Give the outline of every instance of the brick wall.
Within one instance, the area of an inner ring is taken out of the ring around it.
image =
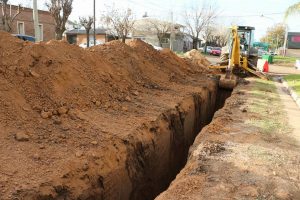
[[[17,16],[12,25],[12,34],[18,34],[18,23],[24,23],[24,34],[26,35],[35,36],[34,31],[33,16],[32,9],[28,8],[24,8],[18,16]],[[49,12],[39,10],[38,12],[39,20],[39,24],[41,24],[43,28],[43,41],[48,41],[55,38],[55,22]],[[12,15],[14,15],[17,11],[18,7],[16,6],[12,6]],[[2,12],[0,8],[0,12],[2,15]],[[8,8],[8,13],[10,12]]]

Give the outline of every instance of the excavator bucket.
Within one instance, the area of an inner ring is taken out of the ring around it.
[[[219,87],[224,89],[233,90],[236,85],[237,85],[237,81],[236,80],[228,79],[227,79],[223,78],[225,79],[220,79],[219,83]]]

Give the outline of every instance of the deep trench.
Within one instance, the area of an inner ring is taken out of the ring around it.
[[[166,111],[160,115],[156,120],[144,125],[139,128],[127,139],[123,141],[124,143],[122,147],[125,156],[122,162],[118,162],[118,166],[110,168],[106,173],[102,172],[100,167],[96,165],[94,170],[89,174],[74,173],[71,177],[78,182],[79,178],[82,182],[81,186],[86,186],[84,190],[79,186],[74,188],[66,186],[64,182],[52,186],[48,183],[42,186],[41,192],[27,191],[21,191],[20,194],[25,199],[35,199],[39,200],[50,199],[73,199],[92,200],[90,199],[105,200],[115,199],[124,200],[151,200],[167,189],[170,184],[187,162],[189,150],[195,139],[203,127],[209,124],[212,120],[215,112],[224,106],[226,99],[231,96],[231,91],[218,88],[218,82],[213,79],[214,87],[201,87],[201,92],[191,95],[182,100],[176,107]],[[77,197],[72,194],[73,190],[79,192]],[[64,180],[67,184],[69,179]],[[68,173],[66,177],[71,176]]]
[[[223,107],[227,98],[231,96],[232,90],[229,90],[218,88],[215,95],[212,91],[208,92],[207,98],[195,95],[193,96],[194,108],[190,110],[191,114],[189,117],[189,110],[180,110],[180,105],[177,109],[179,116],[176,115],[176,112],[172,113],[165,113],[164,116],[167,119],[162,119],[169,123],[168,127],[171,131],[171,137],[166,140],[162,139],[158,139],[152,142],[156,144],[154,151],[158,151],[156,153],[162,155],[145,156],[147,150],[146,146],[142,144],[134,149],[136,158],[138,157],[142,163],[134,164],[135,166],[140,165],[144,166],[136,168],[143,174],[132,179],[133,183],[133,187],[129,199],[134,200],[151,200],[156,198],[159,194],[167,189],[172,181],[176,178],[176,176],[186,164],[188,157],[189,148],[193,144],[194,140],[204,126],[208,125],[212,120],[215,112]],[[194,118],[195,123],[191,123],[190,118],[192,122],[193,120],[192,114]],[[169,152],[165,152],[165,148],[169,150]],[[164,146],[166,147],[159,147],[159,145]],[[171,144],[168,146],[168,141]]]

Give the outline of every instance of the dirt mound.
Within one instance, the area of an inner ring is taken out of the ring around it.
[[[103,45],[90,48],[85,50],[79,47],[63,41],[53,41],[36,44],[20,40],[6,33],[0,31],[0,162],[0,173],[6,175],[0,176],[0,192],[7,199],[12,199],[11,194],[19,195],[20,191],[29,191],[33,188],[38,188],[40,184],[54,180],[68,184],[70,188],[82,187],[71,194],[79,193],[91,185],[91,180],[87,181],[85,176],[79,173],[74,173],[79,165],[80,172],[87,173],[90,164],[85,164],[87,159],[101,160],[101,164],[97,163],[103,173],[116,168],[125,163],[126,158],[124,145],[129,143],[124,138],[139,126],[154,119],[164,110],[176,105],[181,98],[190,93],[200,90],[199,84],[208,84],[202,69],[192,66],[185,60],[168,51],[158,52],[149,45],[137,40],[131,42],[127,45],[118,41],[114,41]],[[91,157],[83,156],[82,152],[86,152]],[[101,177],[96,182],[100,185]],[[115,174],[118,178],[125,177]],[[65,191],[64,187],[57,190]],[[43,189],[48,192],[48,187]]]
[[[211,63],[197,50],[194,49],[184,54],[184,56],[200,63],[205,66],[209,66]]]

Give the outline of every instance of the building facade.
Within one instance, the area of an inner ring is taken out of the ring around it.
[[[69,31],[68,31],[64,34],[66,34],[66,40],[71,44],[75,44],[80,45],[85,44],[87,43],[87,39],[86,30],[82,29],[74,29]],[[106,33],[107,31],[106,29],[100,28],[98,29],[96,29],[96,40],[97,44],[104,44],[105,42],[109,41],[109,38]],[[94,41],[93,28],[90,32],[89,36],[90,40],[90,43]]]
[[[179,24],[173,24],[169,22],[156,19],[152,18],[144,17],[146,18],[140,19],[135,21],[134,28],[132,35],[132,38],[140,39],[147,43],[148,43],[154,46],[165,48],[169,48],[172,46],[173,51],[180,52],[184,52],[188,51],[192,49],[192,41],[190,36],[183,31],[184,28],[185,27]],[[157,35],[157,28],[162,30],[163,29],[168,30],[164,32],[164,35],[161,42],[159,39]],[[171,35],[171,29],[172,25],[174,28],[174,38],[172,41],[172,45],[170,44],[171,40],[170,41]],[[166,28],[169,26],[171,28]]]
[[[300,49],[300,32],[288,32],[287,44],[287,48],[290,49]]]
[[[13,22],[11,27],[12,27],[11,33],[14,34],[19,34],[33,36],[35,35],[34,30],[33,14],[33,10],[30,8],[25,8],[23,7],[19,10],[21,11],[19,15],[17,15],[17,16]],[[39,25],[40,37],[40,41],[48,41],[52,39],[55,39],[55,22],[53,18],[50,13],[51,12],[40,10],[38,10]],[[13,5],[9,5],[7,9],[7,13],[12,16],[14,16],[18,11],[18,6]],[[2,16],[2,9],[0,9],[0,16]],[[2,24],[0,24],[0,29],[2,30],[3,29]]]

